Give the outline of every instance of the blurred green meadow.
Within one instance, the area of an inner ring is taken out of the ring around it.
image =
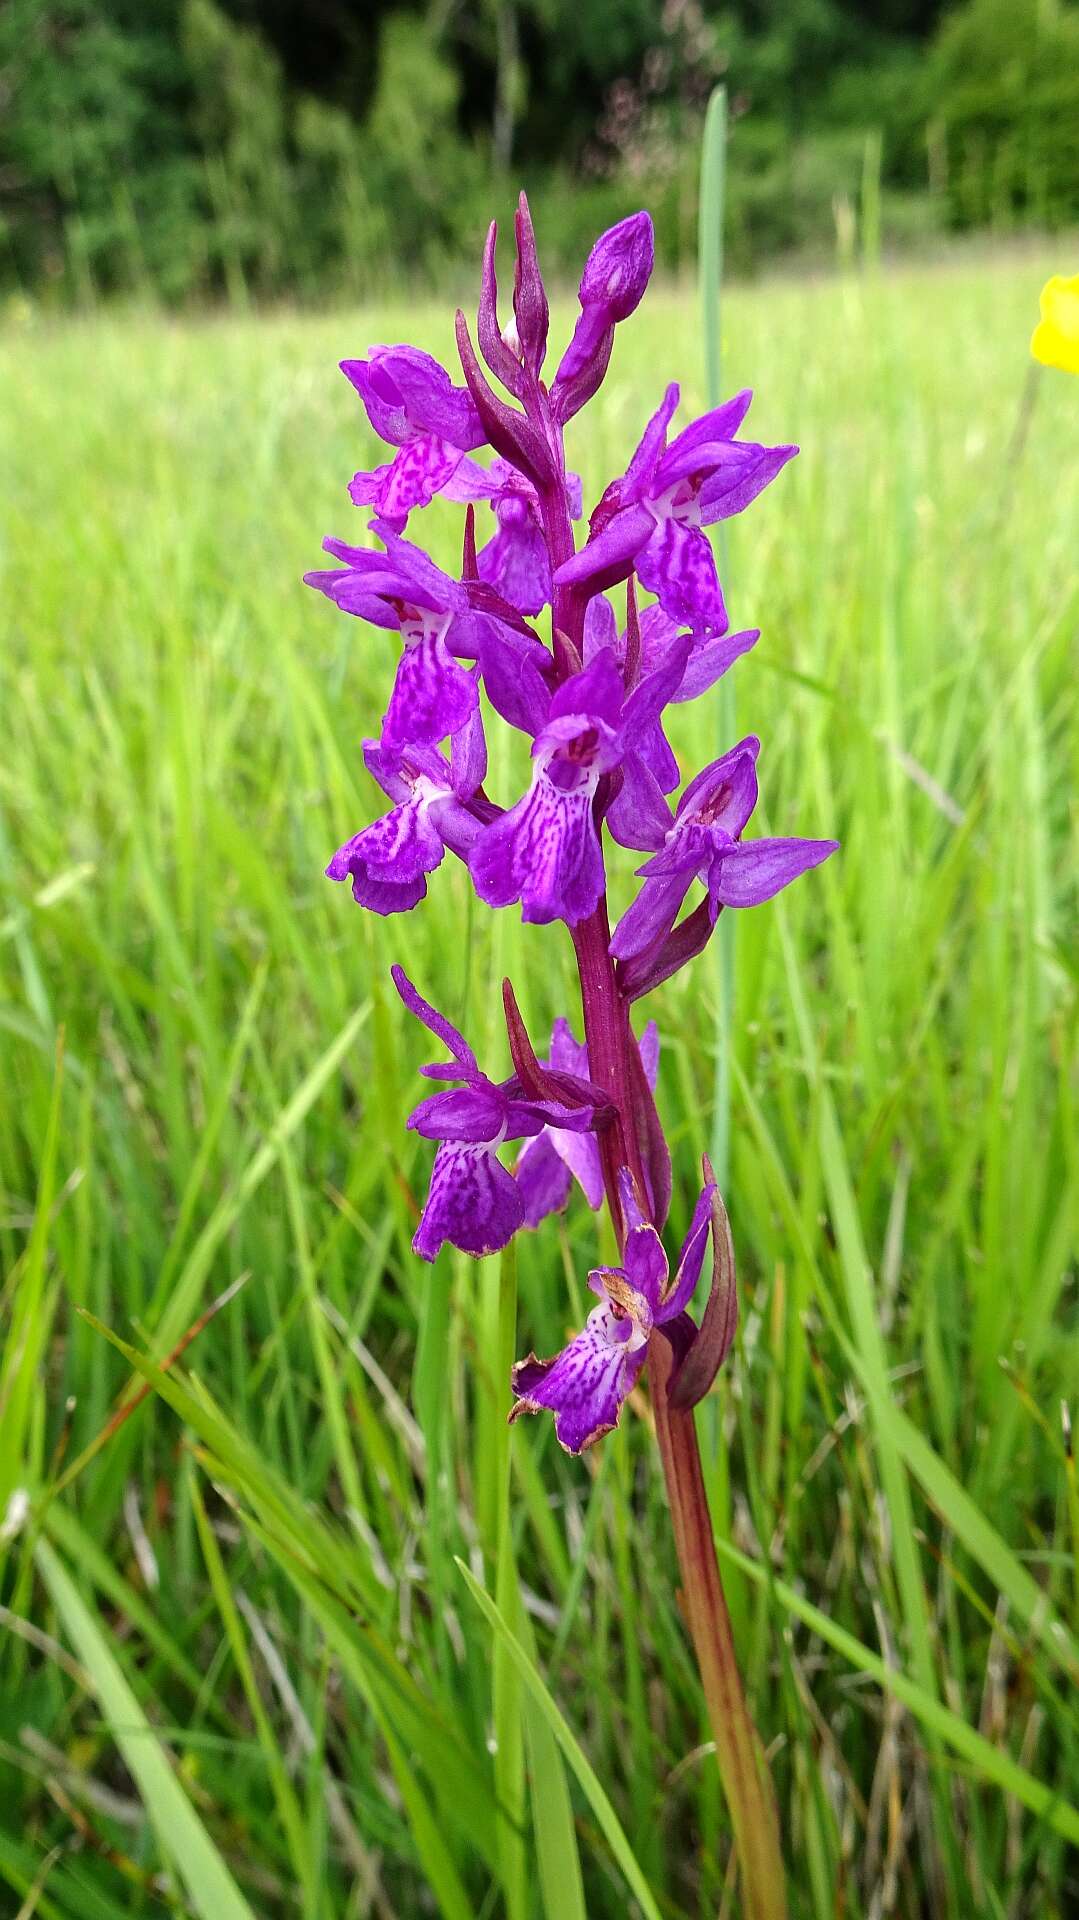
[[[387,986],[396,959],[504,1072],[499,981],[509,971],[534,1034],[574,1002],[567,935],[478,912],[450,859],[416,914],[379,923],[321,877],[327,857],[380,803],[359,754],[387,699],[395,647],[301,587],[324,533],[357,534],[344,483],[378,451],[335,361],[399,337],[449,355],[449,313],[391,304],[327,317],[14,319],[0,337],[0,663],[5,730],[0,766],[0,1313],[0,1912],[56,1920],[150,1916],[562,1920],[739,1914],[726,1820],[675,1588],[673,1547],[645,1401],[583,1461],[563,1457],[545,1421],[506,1426],[509,1358],[554,1349],[578,1320],[604,1231],[582,1203],[519,1242],[516,1269],[449,1256],[427,1270],[408,1249],[431,1150],[403,1129],[428,1044]],[[724,302],[725,387],[756,386],[750,431],[803,452],[728,539],[731,618],[764,634],[735,672],[739,730],[761,733],[762,831],[840,836],[841,854],[771,905],[738,917],[729,1207],[740,1262],[740,1336],[699,1423],[739,1650],[777,1785],[794,1916],[1062,1916],[1077,1909],[1079,1497],[1061,1406],[1079,1376],[1074,1270],[1079,1168],[1074,798],[1079,762],[1079,381],[1043,374],[1020,459],[1011,456],[1040,284],[1061,258],[1038,255],[734,290]],[[704,402],[696,294],[664,289],[621,332],[609,381],[570,450],[594,499],[674,373],[692,411]],[[648,1004],[662,1031],[660,1102],[674,1146],[676,1246],[713,1130],[718,965],[712,953]],[[715,699],[675,711],[672,740],[687,772],[720,749]],[[489,790],[507,800],[524,784],[525,744],[497,739]],[[454,564],[461,517],[430,510],[438,558]],[[239,1287],[166,1373],[154,1368],[231,1286]],[[109,1418],[131,1381],[146,1395],[121,1423]]]

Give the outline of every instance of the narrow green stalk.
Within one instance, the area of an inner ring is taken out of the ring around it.
[[[528,1910],[528,1869],[524,1838],[525,1788],[521,1681],[504,1644],[496,1642],[492,1666],[492,1702],[495,1737],[494,1776],[499,1803],[509,1816],[500,1826],[500,1848],[506,1911],[511,1920],[523,1920]],[[515,1634],[520,1634],[520,1602],[510,1506],[510,1430],[503,1416],[497,1423],[497,1526],[496,1599],[500,1613]],[[517,1285],[515,1248],[512,1242],[503,1250],[498,1264],[497,1339],[498,1363],[495,1379],[501,1384],[510,1377],[515,1349]]]
[[[701,299],[707,405],[712,409],[720,404],[722,380],[721,290],[722,286],[727,114],[726,88],[722,84],[713,90],[707,110],[702,144],[698,228],[698,273]],[[711,1159],[721,1191],[726,1187],[729,1175],[731,1096],[730,1049],[733,1024],[735,973],[735,915],[722,914],[716,935],[715,1070]],[[735,743],[736,709],[733,679],[729,674],[722,678],[716,690],[719,743],[721,753]],[[728,573],[728,555],[725,531],[721,524],[717,537],[721,577],[726,588]]]

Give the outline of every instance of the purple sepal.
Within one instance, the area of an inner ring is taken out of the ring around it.
[[[820,864],[838,849],[838,841],[789,838],[772,838],[739,845],[725,851],[721,856],[718,876],[708,878],[712,899],[732,908],[749,907],[765,903],[804,872]]]
[[[341,370],[360,395],[374,431],[387,442],[402,449],[417,437],[429,435],[441,438],[460,451],[472,451],[486,442],[480,417],[466,390],[453,385],[448,374],[431,356],[414,346],[403,345],[371,347],[366,359],[341,361]]]
[[[324,548],[343,564],[337,569],[317,571],[304,576],[305,582],[328,596],[343,610],[384,628],[404,631],[412,626],[418,636],[423,632],[444,630],[448,616],[467,613],[469,602],[464,588],[439,569],[422,550],[400,537],[394,528],[381,521],[371,523],[384,540],[386,551],[351,546],[331,537],[323,541]]]
[[[545,1133],[526,1143],[514,1169],[514,1173],[524,1210],[524,1225],[535,1230],[552,1212],[564,1210],[570,1197],[572,1182],[569,1168],[557,1151],[549,1134]]]
[[[421,996],[400,965],[395,963],[390,970],[394,985],[407,1010],[433,1033],[450,1051],[453,1061],[462,1070],[459,1075],[454,1067],[450,1067],[448,1073],[450,1078],[482,1079],[475,1054],[458,1030],[443,1015]],[[447,1078],[446,1068],[421,1068],[421,1072]]]
[[[669,699],[676,704],[691,701],[710,689],[759,639],[759,628],[709,637],[683,633],[678,624],[658,602],[645,607],[639,618],[641,670],[646,675],[664,667],[686,639],[690,645],[682,677]],[[586,663],[601,646],[610,646],[627,671],[627,633],[618,633],[614,612],[608,600],[600,593],[588,601],[585,618],[584,641]]]
[[[639,756],[628,756],[623,768],[623,785],[608,812],[607,823],[614,838],[624,847],[641,851],[657,850],[662,847],[672,824],[671,813],[658,782]]]
[[[494,1085],[477,1082],[461,1088],[453,1088],[430,1095],[413,1110],[407,1121],[407,1127],[430,1139],[489,1143],[501,1134],[505,1125],[505,1100]]]
[[[545,356],[549,321],[547,297],[539,267],[533,226],[526,196],[521,192],[515,218],[516,264],[513,302],[517,336],[524,365],[533,380],[538,380]]]
[[[513,1368],[511,1379],[515,1400],[510,1419],[545,1408],[554,1412],[556,1437],[567,1452],[578,1453],[619,1423],[621,1408],[638,1378],[653,1328],[680,1319],[699,1279],[715,1187],[710,1182],[698,1202],[673,1281],[659,1235],[644,1214],[629,1171],[623,1167],[619,1175],[619,1198],[627,1231],[622,1267],[592,1270],[587,1283],[601,1302],[589,1315],[585,1328],[554,1358],[544,1361],[532,1354]]]
[[[689,656],[684,675],[677,691],[672,697],[675,702],[681,703],[695,699],[707,691],[726,673],[736,660],[752,649],[759,637],[759,629],[750,629],[707,639],[694,647]]]

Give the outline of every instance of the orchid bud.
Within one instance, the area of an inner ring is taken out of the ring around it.
[[[578,291],[582,310],[571,340],[559,366],[551,394],[558,418],[564,423],[592,398],[605,376],[613,344],[614,326],[634,312],[646,289],[654,264],[654,232],[649,214],[642,210],[619,223],[598,238],[586,263]]]

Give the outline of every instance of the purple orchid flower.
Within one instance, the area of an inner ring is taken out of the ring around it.
[[[563,1210],[568,1203],[574,1178],[594,1212],[603,1205],[604,1185],[598,1144],[593,1133],[563,1129],[549,1123],[522,1148],[514,1173],[524,1204],[524,1225],[536,1229],[550,1213]],[[553,1027],[548,1068],[589,1080],[588,1044],[577,1042],[567,1021],[559,1016]],[[649,1021],[640,1037],[639,1048],[649,1089],[655,1091],[659,1057],[659,1035],[655,1021]]]
[[[399,965],[391,967],[392,980],[405,1006],[447,1046],[453,1059],[423,1066],[419,1071],[428,1078],[464,1082],[459,1086],[428,1096],[410,1114],[407,1127],[438,1143],[427,1198],[412,1248],[424,1260],[433,1261],[445,1240],[476,1258],[502,1249],[524,1223],[524,1202],[512,1174],[496,1158],[500,1144],[536,1135],[549,1123],[562,1131],[584,1131],[594,1126],[607,1098],[589,1082],[572,1075],[559,1080],[563,1099],[535,1099],[516,1075],[495,1084],[480,1070],[474,1053],[455,1027],[420,995]]]
[[[323,542],[326,549],[343,563],[339,568],[308,573],[304,580],[345,611],[384,628],[400,632],[405,644],[380,735],[386,748],[434,746],[466,726],[478,709],[477,676],[459,663],[459,658],[479,661],[483,669],[490,652],[491,696],[497,706],[497,687],[506,679],[519,686],[523,662],[531,669],[533,686],[550,656],[512,608],[482,583],[472,586],[451,579],[417,547],[380,522],[372,523],[386,550],[352,547],[331,538]]]
[[[486,750],[479,710],[453,739],[450,760],[434,748],[388,747],[370,739],[364,743],[364,759],[368,770],[394,804],[393,809],[342,845],[325,868],[328,877],[339,882],[350,878],[355,902],[381,915],[409,910],[427,895],[426,876],[440,865],[447,848],[465,861],[481,830],[484,817],[478,806],[469,808],[486,771]]]
[[[602,775],[622,767],[631,771],[611,809],[625,844],[636,845],[638,825],[635,739],[652,725],[685,666],[679,654],[627,695],[612,650],[603,647],[583,670],[570,676],[550,697],[533,745],[533,776],[527,794],[480,835],[469,860],[477,893],[491,907],[521,902],[523,920],[544,924],[560,917],[572,926],[593,911],[605,887],[605,873],[594,804]],[[644,845],[652,846],[653,825],[646,821]]]
[[[700,773],[687,787],[678,804],[675,817],[655,843],[659,851],[637,871],[645,885],[618,924],[609,949],[614,957],[625,961],[657,945],[670,932],[693,880],[698,877],[707,889],[708,919],[713,926],[722,906],[741,908],[764,903],[805,871],[820,864],[839,847],[837,841],[771,837],[743,844],[739,838],[754,810],[758,794],[756,762],[761,742],[751,735]]]
[[[540,1361],[533,1353],[513,1367],[512,1384],[516,1399],[509,1418],[546,1408],[554,1412],[556,1438],[567,1452],[578,1454],[618,1424],[622,1406],[640,1375],[653,1327],[666,1327],[682,1317],[699,1281],[710,1225],[715,1183],[707,1185],[699,1196],[673,1281],[659,1234],[644,1214],[630,1173],[622,1168],[618,1183],[626,1233],[622,1266],[590,1271],[587,1284],[601,1302],[589,1315],[584,1329],[554,1358]]]
[[[625,474],[610,485],[592,516],[588,544],[556,570],[555,584],[598,591],[628,577],[634,567],[643,586],[655,593],[669,617],[698,635],[715,636],[726,632],[728,621],[711,548],[701,529],[744,510],[798,451],[794,446],[767,447],[734,439],[752,398],[747,390],[692,424],[667,445],[667,430],[679,401],[679,385],[671,383],[657,412],[650,421]]]
[[[392,461],[372,471],[356,473],[348,490],[355,505],[373,507],[377,515],[396,531],[402,532],[411,509],[427,505],[449,483],[466,453],[485,444],[487,436],[467,389],[454,386],[445,370],[427,353],[407,345],[371,347],[366,359],[342,361],[341,369],[360,395],[372,426],[380,438],[399,449]]]
[[[644,675],[666,671],[673,659],[682,657],[689,646],[682,677],[668,697],[672,704],[695,699],[708,690],[741,657],[753,647],[759,637],[759,628],[705,638],[682,632],[657,601],[641,611],[638,622],[640,660],[639,671]],[[628,631],[619,633],[613,609],[605,596],[597,593],[587,604],[584,628],[584,657],[586,665],[604,647],[610,645],[621,668],[627,670]],[[666,737],[660,715],[637,739],[636,753],[663,794],[673,791],[681,781],[678,765]],[[618,838],[618,815],[612,820],[612,830]]]

